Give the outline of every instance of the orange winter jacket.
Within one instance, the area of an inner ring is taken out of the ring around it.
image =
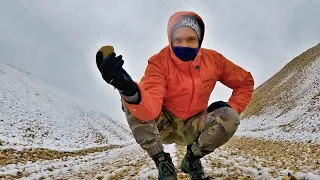
[[[241,113],[249,103],[254,89],[254,81],[251,73],[245,70],[224,57],[222,54],[210,49],[200,48],[197,57],[192,61],[185,62],[178,59],[171,49],[170,36],[170,31],[173,25],[180,21],[183,15],[188,14],[194,15],[203,21],[198,15],[192,12],[183,12],[176,13],[169,19],[168,28],[168,33],[169,45],[164,48],[158,53],[152,56],[149,60],[144,75],[139,83],[136,82],[141,92],[141,100],[139,104],[130,104],[124,101],[129,111],[138,119],[144,121],[152,121],[160,114],[162,106],[166,107],[176,116],[183,121],[207,109],[210,95],[214,88],[217,81],[234,90],[228,102],[231,107],[239,113]]]

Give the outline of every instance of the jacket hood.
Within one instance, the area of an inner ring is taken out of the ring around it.
[[[199,64],[198,60],[200,57],[202,53],[201,46],[204,38],[205,26],[203,20],[197,13],[190,11],[181,11],[174,13],[169,19],[167,29],[167,34],[169,45],[170,52],[171,56],[175,63],[177,65],[183,68],[187,68],[187,66],[190,66],[190,63],[197,64]],[[186,16],[192,16],[196,18],[199,24],[201,31],[201,40],[199,41],[199,45],[200,49],[198,53],[196,59],[195,57],[194,61],[184,62],[179,59],[174,53],[172,49],[171,40],[171,30],[174,25],[182,20]]]

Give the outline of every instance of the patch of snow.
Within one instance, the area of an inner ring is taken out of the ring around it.
[[[267,139],[280,140],[290,140],[315,143],[320,143],[320,136],[316,133],[320,131],[320,101],[314,98],[320,91],[320,59],[318,59],[303,72],[295,75],[299,77],[295,87],[287,91],[288,93],[292,94],[291,98],[295,100],[295,106],[287,112],[283,113],[283,110],[278,108],[276,103],[274,106],[265,108],[261,115],[257,116],[255,115],[242,120],[236,133],[235,136],[241,136]]]

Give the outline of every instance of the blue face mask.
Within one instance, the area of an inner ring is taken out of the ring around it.
[[[173,51],[177,57],[181,60],[186,62],[187,61],[194,60],[194,59],[197,55],[199,48],[182,47],[178,46],[174,46],[172,47]]]

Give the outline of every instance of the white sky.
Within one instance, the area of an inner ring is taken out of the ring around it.
[[[203,47],[214,49],[218,51],[234,62],[252,73],[255,79],[256,87],[268,79],[282,68],[285,64],[304,51],[320,42],[320,0],[274,0],[262,1],[246,0],[242,1],[232,0],[204,0],[200,1],[182,0],[133,0],[116,0],[112,1],[104,0],[49,0],[45,1],[38,0],[0,1],[0,62],[14,65],[39,77],[53,84],[82,99],[90,106],[99,109],[115,119],[125,123],[125,117],[121,110],[120,97],[117,91],[103,81],[95,65],[95,52],[101,45],[114,45],[116,52],[123,55],[125,62],[124,67],[135,81],[139,81],[143,74],[148,58],[168,44],[166,29],[168,18],[175,12],[179,10],[192,10],[199,14],[205,21],[206,29]],[[219,83],[212,94],[210,103],[219,100],[228,100],[232,91]]]

